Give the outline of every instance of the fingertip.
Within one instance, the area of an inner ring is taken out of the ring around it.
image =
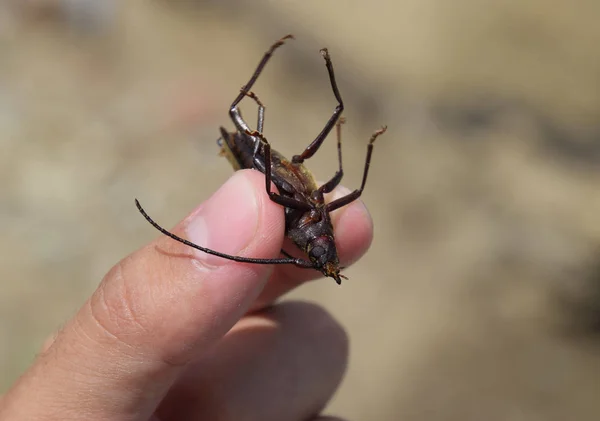
[[[253,258],[260,258],[277,256],[281,245],[284,226],[282,209],[269,200],[265,192],[264,178],[257,170],[237,171],[221,188],[187,217],[182,224],[185,228],[186,238],[197,245],[229,255]],[[221,257],[209,254],[202,250],[190,248],[199,262],[213,266],[231,265],[232,261]]]
[[[112,311],[112,318],[121,321],[117,329],[124,327],[134,329],[126,332],[128,337],[141,343],[152,341],[156,354],[163,354],[161,358],[175,365],[182,365],[203,346],[226,332],[237,321],[260,292],[273,270],[271,265],[238,262],[209,254],[162,235],[152,243],[125,259],[108,274],[103,283],[102,307]],[[226,254],[250,258],[264,259],[278,257],[283,237],[284,223],[282,209],[266,198],[264,178],[257,170],[237,171],[223,186],[174,228],[172,232],[196,244]],[[127,302],[119,297],[128,297]],[[112,309],[110,303],[117,303]],[[132,323],[124,323],[130,318]],[[203,228],[210,232],[203,233]]]

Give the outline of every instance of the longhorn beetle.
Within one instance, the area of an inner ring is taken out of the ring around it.
[[[338,103],[332,115],[321,132],[300,155],[295,155],[290,161],[272,148],[263,133],[265,107],[251,89],[276,49],[294,36],[288,34],[275,43],[264,55],[249,81],[241,89],[239,94],[230,106],[229,115],[237,129],[229,133],[224,127],[220,127],[221,137],[217,142],[221,149],[220,154],[227,158],[235,170],[253,168],[265,174],[266,191],[270,199],[285,208],[285,235],[308,255],[308,260],[294,257],[281,249],[284,258],[262,259],[229,255],[197,245],[166,230],[153,220],[144,210],[137,199],[135,200],[138,210],[157,230],[177,241],[206,253],[238,262],[257,264],[293,264],[302,268],[312,268],[333,279],[339,284],[344,276],[340,274],[340,268],[330,213],[358,199],[361,195],[366,183],[374,143],[377,137],[386,131],[386,125],[374,132],[369,141],[361,186],[349,194],[325,204],[324,194],[331,193],[340,182],[343,176],[341,141],[341,124],[345,122],[341,115],[344,109],[343,101],[338,89],[330,56],[327,49],[323,48],[320,52],[324,59],[333,93]],[[311,173],[302,163],[316,153],[335,125],[336,129],[339,169],[329,181],[318,187]],[[258,120],[256,130],[252,130],[242,117],[238,105],[246,96],[253,99],[258,106]],[[279,194],[271,191],[271,181],[279,188]]]

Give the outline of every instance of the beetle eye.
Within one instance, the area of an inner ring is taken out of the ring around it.
[[[315,246],[310,252],[311,255],[315,257],[319,257],[323,255],[325,253],[325,249],[323,247],[319,246]]]
[[[223,147],[223,138],[221,137],[219,138],[218,138],[216,142],[219,147]]]

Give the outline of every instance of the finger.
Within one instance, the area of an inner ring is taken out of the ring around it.
[[[121,261],[106,276],[97,290],[72,321],[66,324],[46,353],[42,354],[32,368],[6,397],[5,407],[13,408],[10,419],[54,419],[55,414],[85,414],[85,420],[147,420],[182,368],[192,357],[200,355],[237,322],[257,296],[272,271],[270,266],[242,264],[208,255],[161,235],[157,240]],[[283,217],[280,208],[264,197],[264,179],[258,172],[244,171],[236,174],[216,193],[177,227],[175,232],[197,243],[228,253],[254,257],[272,257],[278,254],[283,234]]]
[[[373,238],[373,223],[369,213],[363,202],[359,199],[331,214],[338,253],[342,267],[348,267],[364,255],[370,246]],[[317,270],[300,268],[290,265],[276,267],[266,286],[252,308],[254,310],[265,307],[287,292],[307,281],[324,277]],[[284,249],[296,257],[305,257],[289,239],[284,242]],[[332,200],[347,195],[351,191],[341,186],[333,191]],[[335,282],[328,279],[323,281]]]
[[[57,336],[57,333],[54,333],[46,339],[43,344],[41,348],[41,352],[40,353],[42,354],[48,351],[55,341]]]
[[[318,414],[327,403],[339,385],[345,371],[348,355],[348,339],[342,327],[323,309],[312,304],[296,302],[284,303],[242,319],[209,354],[193,365],[171,390],[157,412],[160,419],[184,421],[191,420],[273,421],[277,420],[304,421]]]

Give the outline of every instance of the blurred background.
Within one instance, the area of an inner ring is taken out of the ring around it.
[[[254,89],[267,106],[265,132],[276,149],[288,156],[299,153],[321,129],[335,105],[319,48],[329,47],[346,107],[343,134],[346,187],[359,186],[368,136],[383,123],[390,128],[377,142],[364,199],[375,221],[375,240],[367,257],[345,273],[351,278],[340,287],[330,280],[312,282],[289,296],[323,303],[350,332],[352,347],[349,373],[329,409],[352,420],[597,420],[600,416],[600,171],[600,3],[582,0],[552,6],[541,0],[518,1],[430,0],[313,1],[165,0],[120,2],[116,0],[1,0],[0,5],[0,321],[0,393],[31,363],[44,339],[76,311],[113,263],[158,235],[136,211],[132,198],[138,197],[157,220],[170,227],[232,175],[230,165],[217,155],[218,126],[232,127],[226,111],[266,49],[283,34],[292,33],[298,38],[279,49]],[[329,179],[337,167],[333,136],[308,164],[319,180]],[[245,116],[253,123],[254,105],[244,104]]]

